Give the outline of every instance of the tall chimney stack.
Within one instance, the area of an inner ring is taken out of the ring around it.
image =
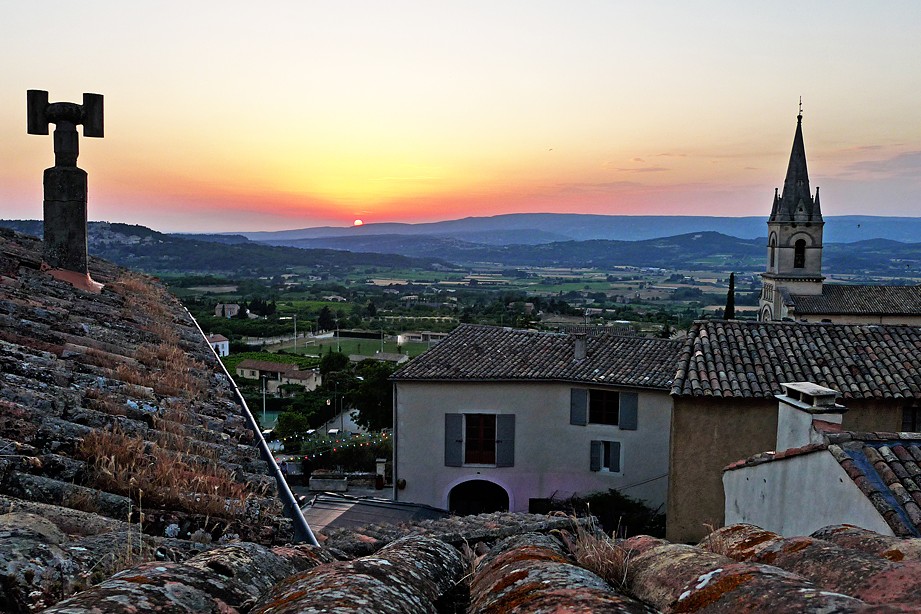
[[[87,173],[77,166],[79,144],[76,126],[82,124],[84,137],[104,137],[102,95],[83,93],[83,104],[64,102],[48,103],[48,91],[27,90],[27,130],[29,134],[48,135],[50,122],[55,124],[53,141],[56,165],[44,171],[44,198],[43,209],[44,231],[43,267],[53,276],[88,291],[99,292],[102,286],[90,278],[87,263]]]
[[[585,333],[576,333],[573,335],[574,339],[574,359],[578,361],[585,359],[587,354],[586,335]]]

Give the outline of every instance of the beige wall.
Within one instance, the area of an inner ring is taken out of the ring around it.
[[[667,536],[670,541],[691,542],[699,540],[709,532],[707,525],[718,527],[724,524],[724,495],[721,470],[732,462],[775,448],[777,423],[777,401],[773,398],[755,400],[675,397],[672,425],[672,446],[670,460],[670,482],[667,511]],[[840,399],[849,410],[844,414],[843,429],[857,431],[898,431],[901,427],[901,409],[904,404],[902,400],[887,402],[882,400],[866,401]]]
[[[777,412],[775,400],[714,399],[675,397],[672,424],[672,445],[670,463],[670,483],[667,511],[667,538],[672,541],[683,542],[697,541],[710,532],[709,525],[715,528],[723,525],[724,500],[721,474],[723,467],[736,460],[773,448],[776,437]]]
[[[636,431],[622,430],[615,426],[592,424],[585,426],[570,425],[570,385],[561,383],[482,383],[460,382],[445,383],[399,382],[395,386],[395,480],[406,480],[405,489],[395,491],[397,499],[447,508],[449,492],[456,484],[473,479],[489,480],[501,486],[509,493],[511,511],[527,511],[529,498],[568,497],[574,494],[620,489],[629,496],[647,501],[653,507],[664,504],[667,493],[668,452],[671,399],[665,391],[638,391],[638,427]],[[445,413],[482,413],[515,414],[515,463],[513,467],[488,467],[480,466],[446,467],[444,463]],[[608,440],[621,442],[621,473],[590,472],[590,444],[591,440]]]

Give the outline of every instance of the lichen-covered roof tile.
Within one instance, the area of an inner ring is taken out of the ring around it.
[[[712,550],[717,550],[735,560],[772,565],[803,577],[823,589],[852,596],[868,603],[879,604],[917,603],[921,598],[921,562],[913,561],[895,562],[862,552],[840,547],[828,541],[805,536],[788,538],[748,525],[732,525],[715,531],[702,541],[701,545]]]

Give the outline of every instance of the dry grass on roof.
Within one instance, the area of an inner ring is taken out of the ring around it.
[[[246,484],[236,481],[231,473],[211,461],[203,463],[188,452],[171,450],[129,435],[115,426],[110,428],[89,433],[78,447],[76,456],[91,465],[96,485],[109,492],[126,496],[136,503],[155,508],[178,509],[219,518],[233,518],[244,510],[248,497],[253,496]]]

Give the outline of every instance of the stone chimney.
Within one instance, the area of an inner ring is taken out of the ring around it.
[[[574,360],[578,361],[585,360],[587,353],[587,348],[586,333],[576,333],[573,335],[574,339]]]
[[[836,402],[839,392],[808,382],[794,382],[792,383],[780,383],[785,392],[774,396],[779,401],[776,451],[781,451],[793,448],[799,448],[812,443],[822,443],[824,439],[822,434],[815,428],[813,422],[817,420],[840,425],[846,408]]]
[[[27,130],[29,134],[48,135],[50,122],[55,124],[53,141],[56,165],[44,171],[43,236],[43,268],[53,276],[88,291],[99,292],[103,286],[90,279],[87,263],[87,173],[76,166],[80,141],[75,127],[82,124],[85,137],[103,137],[103,96],[98,94],[83,94],[83,104],[64,102],[48,103],[48,91],[27,90]]]

